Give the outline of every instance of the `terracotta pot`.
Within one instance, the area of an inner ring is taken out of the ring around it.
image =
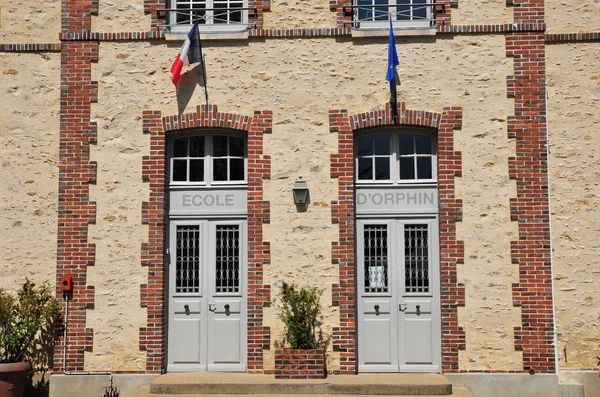
[[[26,362],[20,362],[18,363],[0,363],[0,397],[20,397],[23,395],[25,387],[26,386],[29,374],[32,368],[30,363]]]

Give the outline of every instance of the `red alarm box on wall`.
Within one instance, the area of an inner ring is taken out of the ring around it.
[[[65,275],[61,277],[60,282],[60,288],[62,291],[66,291],[68,292],[72,291],[73,287],[73,283],[72,276],[68,275]]]

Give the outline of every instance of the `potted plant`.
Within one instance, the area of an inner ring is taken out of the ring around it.
[[[35,348],[35,340],[52,332],[52,327],[59,314],[59,306],[49,286],[45,283],[38,287],[32,282],[27,280],[15,295],[0,289],[0,397],[17,397],[22,395],[32,368],[29,355]]]
[[[326,349],[329,343],[329,337],[324,334],[321,327],[323,319],[321,297],[323,291],[315,287],[311,288],[300,288],[296,285],[283,282],[280,294],[280,299],[277,303],[278,318],[282,321],[284,327],[282,340],[276,342],[275,359],[275,378],[306,379],[325,378],[326,374]]]

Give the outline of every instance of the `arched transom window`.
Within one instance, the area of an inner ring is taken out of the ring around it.
[[[199,135],[179,136],[171,139],[169,147],[169,179],[171,185],[201,185],[246,184],[247,154],[245,137],[214,132]]]
[[[356,183],[378,183],[393,184],[435,182],[437,178],[436,144],[433,133],[417,131],[404,131],[398,132],[379,131],[358,135],[355,140],[355,151]]]

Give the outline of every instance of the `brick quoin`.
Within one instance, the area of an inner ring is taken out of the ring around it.
[[[515,327],[515,349],[523,351],[523,370],[554,374],[556,367],[555,360],[550,228],[548,183],[547,132],[545,86],[546,79],[545,62],[545,32],[520,32],[506,34],[506,55],[513,58],[515,75],[508,78],[508,96],[514,98],[515,114],[508,119],[508,136],[516,140],[516,157],[509,158],[509,177],[517,182],[517,197],[510,200],[511,220],[518,222],[519,240],[511,242],[511,254],[512,262],[519,265],[519,283],[513,286],[513,305],[521,308],[521,327]],[[522,6],[529,10],[536,9],[535,15],[543,17],[543,2],[541,12],[536,1],[529,7]]]
[[[142,205],[142,221],[149,225],[148,241],[142,244],[142,264],[148,267],[148,284],[141,285],[141,296],[142,306],[147,308],[147,326],[140,328],[140,349],[147,352],[146,373],[162,373],[165,369],[165,356],[167,316],[165,309],[168,296],[166,273],[168,261],[165,254],[167,213],[167,189],[168,185],[166,147],[167,137],[194,129],[205,129],[242,132],[247,136],[248,150],[248,287],[247,295],[248,305],[248,360],[247,369],[249,373],[263,373],[263,350],[270,347],[270,328],[263,325],[263,308],[270,300],[270,286],[263,284],[263,265],[270,263],[270,246],[263,238],[263,225],[270,222],[270,203],[263,200],[263,180],[270,178],[271,158],[263,154],[263,135],[272,131],[272,111],[256,111],[251,117],[228,113],[218,113],[216,105],[197,106],[196,112],[181,115],[162,117],[160,112],[147,111],[143,113],[143,132],[150,135],[150,155],[143,158],[143,177],[150,185],[150,199]]]
[[[97,205],[89,200],[89,184],[96,181],[97,167],[95,162],[90,161],[90,144],[96,142],[96,124],[90,122],[90,113],[91,103],[97,101],[97,83],[91,81],[91,63],[98,60],[98,44],[82,42],[71,42],[61,44],[60,138],[59,159],[59,195],[57,243],[57,290],[56,294],[64,313],[65,304],[62,291],[58,289],[60,278],[65,274],[73,277],[74,290],[69,303],[67,338],[68,348],[65,362],[63,358],[65,343],[62,333],[64,329],[57,330],[59,341],[54,348],[54,368],[62,370],[83,370],[84,362],[84,351],[92,348],[93,329],[86,328],[86,309],[94,306],[94,288],[87,285],[87,267],[95,264],[95,245],[88,242],[88,225],[95,223]]]
[[[399,103],[398,108],[399,123],[398,128],[419,127],[438,131],[438,172],[440,247],[442,354],[442,372],[458,372],[458,350],[465,349],[465,333],[463,328],[458,326],[457,308],[465,304],[465,287],[457,282],[457,264],[464,264],[464,243],[456,240],[456,222],[462,221],[462,200],[456,199],[454,179],[461,176],[461,153],[454,151],[454,131],[462,127],[462,109],[458,107],[446,107],[442,114],[430,112],[407,110],[404,103]],[[340,373],[345,374],[353,374],[357,372],[356,341],[356,319],[355,240],[354,173],[354,135],[366,129],[381,127],[396,128],[393,123],[391,106],[387,103],[385,109],[349,116],[347,110],[329,110],[330,132],[338,134],[338,153],[331,155],[331,178],[338,178],[338,200],[332,201],[332,222],[339,225],[339,240],[332,243],[332,262],[339,267],[339,284],[333,285],[332,294],[333,304],[339,306],[340,318],[340,326],[333,329],[333,349],[340,352]]]

